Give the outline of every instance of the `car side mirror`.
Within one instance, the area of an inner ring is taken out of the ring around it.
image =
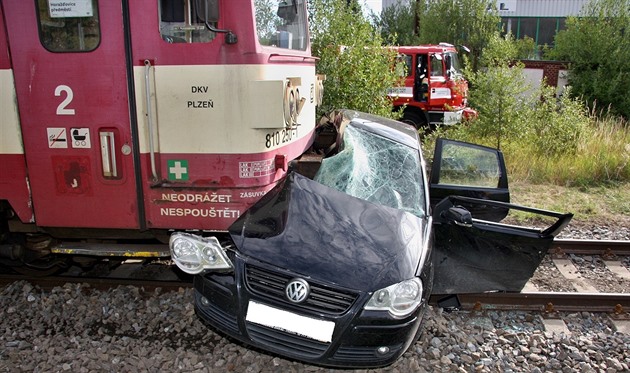
[[[468,210],[461,206],[453,206],[447,210],[442,213],[442,217],[449,222],[452,222],[457,225],[467,227],[472,227],[473,223],[472,216]]]

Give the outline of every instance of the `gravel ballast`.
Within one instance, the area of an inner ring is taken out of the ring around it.
[[[206,328],[194,315],[191,288],[176,292],[143,294],[138,288],[127,286],[104,292],[91,289],[86,285],[70,284],[45,292],[25,282],[17,282],[2,289],[0,349],[0,372],[158,372],[169,371],[202,372],[228,371],[243,372],[278,372],[327,371],[331,369],[311,366],[252,350],[231,341]],[[423,332],[419,340],[397,362],[382,370],[394,372],[422,371],[467,372],[522,371],[545,372],[621,372],[630,370],[630,335],[615,333],[606,316],[586,313],[566,315],[571,335],[545,333],[540,317],[532,313],[510,312],[460,312],[446,313],[437,308],[430,308],[426,314]]]
[[[0,372],[161,372],[170,371],[193,372],[276,372],[331,371],[335,369],[307,365],[248,348],[216,333],[204,326],[194,314],[191,289],[181,289],[175,292],[147,292],[128,285],[107,291],[94,290],[85,284],[70,284],[45,291],[26,282],[17,282],[0,289]],[[607,315],[590,313],[562,314],[570,333],[553,333],[545,331],[541,316],[537,313],[488,311],[447,313],[438,308],[429,307],[424,320],[423,332],[419,340],[393,365],[373,371],[410,372],[630,372],[630,335],[617,332]],[[614,232],[599,239],[626,239],[630,237],[613,237]],[[594,238],[576,236],[570,232],[562,238]]]

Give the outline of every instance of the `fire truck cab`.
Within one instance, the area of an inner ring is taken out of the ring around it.
[[[437,45],[403,46],[391,47],[398,52],[395,68],[400,72],[402,85],[389,89],[388,94],[393,100],[394,110],[403,110],[402,121],[411,124],[417,128],[434,128],[440,125],[452,125],[477,115],[476,111],[467,106],[468,83],[463,76],[456,48],[452,45],[444,43]]]
[[[315,75],[315,58],[311,57],[305,0],[266,1],[196,0],[38,0],[34,1],[4,0],[0,4],[0,98],[2,110],[0,128],[0,235],[4,243],[1,256],[8,260],[24,258],[24,250],[45,253],[85,253],[99,255],[128,255],[169,256],[168,250],[156,251],[140,246],[118,246],[119,252],[101,243],[151,238],[166,243],[171,229],[224,231],[249,207],[287,175],[287,164],[311,146],[315,123],[315,109],[322,95],[322,81]]]

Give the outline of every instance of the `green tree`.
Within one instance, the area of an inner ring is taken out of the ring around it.
[[[324,103],[320,109],[320,115],[335,109],[347,108],[392,117],[392,104],[385,91],[393,86],[398,78],[395,71],[392,67],[395,55],[393,51],[383,48],[380,34],[363,15],[357,0],[311,0],[311,33],[313,41],[312,46],[313,55],[320,58],[317,67],[318,73],[327,75],[324,84]]]
[[[552,58],[569,61],[569,70],[568,81],[572,88],[572,96],[583,98],[591,109],[609,110],[630,119],[630,96],[627,92],[630,82],[630,0],[593,0],[583,7],[579,17],[571,17],[567,19],[566,29],[558,33],[555,39],[555,48],[549,53]]]
[[[487,45],[494,32],[498,30],[500,18],[496,9],[496,1],[492,0],[416,0],[422,5],[418,5],[418,26],[420,41],[424,44],[435,44],[441,42],[447,42],[457,45],[464,45],[471,49],[470,61],[475,72],[478,67],[482,52]]]
[[[529,99],[534,103],[529,109],[526,121],[522,126],[527,129],[527,141],[537,155],[551,158],[555,156],[566,154],[575,154],[580,140],[587,129],[589,122],[588,114],[583,104],[566,95],[556,99],[555,87],[543,84],[534,96]]]
[[[380,29],[382,39],[394,45],[415,45],[420,44],[420,39],[418,35],[416,25],[417,21],[416,8],[418,3],[408,3],[400,2],[383,10],[380,15],[371,14],[372,22]]]

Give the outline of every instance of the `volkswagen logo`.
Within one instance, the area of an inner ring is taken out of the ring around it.
[[[300,303],[306,300],[310,292],[310,288],[308,283],[302,279],[298,278],[290,281],[287,285],[285,289],[285,293],[288,300],[294,303]]]

